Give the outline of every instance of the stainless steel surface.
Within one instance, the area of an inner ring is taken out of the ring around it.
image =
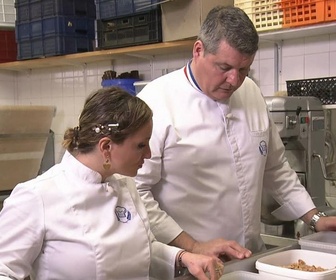
[[[273,248],[260,253],[254,254],[249,258],[242,260],[233,260],[225,263],[224,266],[224,274],[226,274],[235,271],[242,271],[257,272],[256,268],[255,267],[255,263],[259,258],[275,253],[293,249],[297,249],[301,247],[300,246],[297,242],[293,242],[291,245],[289,241],[290,245],[278,247]],[[190,275],[187,275],[175,278],[175,279],[180,280],[195,280],[196,278],[189,274]]]
[[[285,146],[285,155],[290,165],[297,173],[301,182],[306,188],[318,208],[326,205],[325,182],[323,171],[319,158],[315,155],[320,155],[323,159],[325,155],[325,117],[322,105],[319,99],[312,97],[290,97],[285,96],[281,97],[265,97],[266,102],[274,122],[280,134],[280,136]],[[271,196],[270,194],[264,191],[262,199],[262,208],[261,219],[264,224],[279,226],[279,231],[281,235],[293,238],[309,234],[308,226],[299,221],[294,221],[286,222],[276,219],[271,213],[280,206]]]
[[[298,244],[298,240],[297,239],[284,237],[271,235],[267,234],[261,234],[261,237],[265,244],[269,247],[273,246],[276,247],[283,247],[290,246],[296,244]]]

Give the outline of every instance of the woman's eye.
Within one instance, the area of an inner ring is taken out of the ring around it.
[[[144,144],[140,144],[139,143],[138,148],[141,149],[145,148],[146,145]]]

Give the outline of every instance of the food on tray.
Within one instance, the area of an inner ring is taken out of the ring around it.
[[[285,268],[296,270],[311,272],[320,272],[328,270],[319,266],[312,265],[308,265],[301,259],[299,259],[298,262],[296,262],[287,266],[282,266]]]

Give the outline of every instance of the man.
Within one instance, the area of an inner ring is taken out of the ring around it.
[[[267,106],[257,85],[247,76],[258,48],[258,35],[253,24],[243,11],[234,7],[216,7],[210,11],[201,28],[199,36],[193,47],[192,60],[183,68],[159,78],[148,84],[139,95],[153,110],[154,118],[153,135],[150,142],[152,153],[151,159],[146,161],[136,178],[138,190],[148,210],[152,230],[158,240],[190,251],[219,256],[225,254],[230,258],[244,258],[263,249],[264,245],[260,236],[260,221],[262,189],[267,188],[281,206],[273,213],[278,219],[289,220],[301,218],[305,222],[314,226],[318,230],[332,230],[336,228],[335,217],[320,217],[308,193],[300,183],[295,172],[291,169],[284,155],[284,147],[275,126],[269,117]]]

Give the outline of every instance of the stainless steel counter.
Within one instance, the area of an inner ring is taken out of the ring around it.
[[[260,258],[271,254],[288,250],[301,248],[296,239],[285,238],[268,235],[261,235],[268,249],[262,252],[254,254],[249,258],[242,260],[233,260],[225,263],[224,268],[224,274],[235,271],[242,271],[257,272],[255,266],[255,262]],[[196,278],[190,275],[181,276],[174,279],[181,280],[195,280]]]

